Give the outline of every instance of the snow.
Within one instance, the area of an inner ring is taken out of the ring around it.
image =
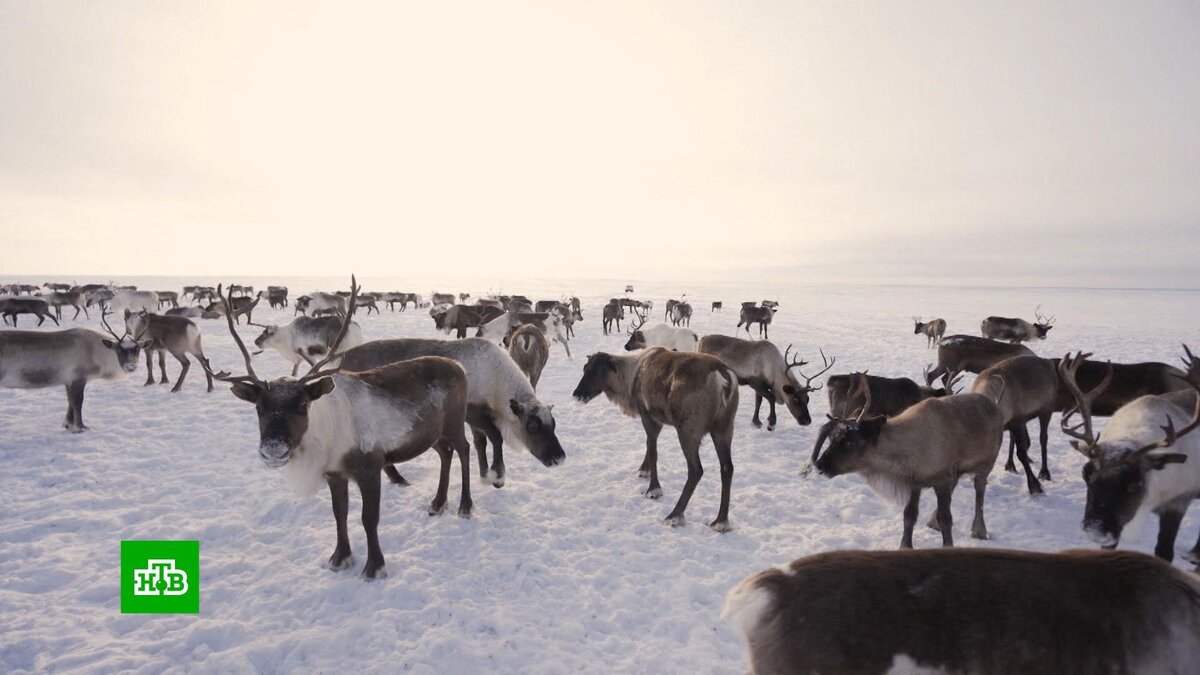
[[[701,453],[707,470],[690,503],[686,527],[663,525],[687,473],[673,433],[660,436],[661,500],[644,499],[645,480],[636,476],[644,445],[642,426],[601,397],[584,406],[571,399],[587,354],[600,350],[621,353],[626,334],[601,335],[600,307],[625,286],[622,280],[571,284],[532,282],[514,290],[539,299],[579,294],[585,306],[570,359],[553,349],[537,393],[553,409],[568,462],[551,470],[516,448],[507,456],[507,486],[497,490],[480,481],[473,465],[474,518],[425,515],[436,486],[439,459],[432,451],[399,468],[414,487],[385,486],[379,531],[390,577],[370,584],[358,579],[366,550],[353,488],[349,532],[357,562],[341,573],[322,569],[335,541],[327,490],[302,500],[258,457],[254,409],[221,387],[206,395],[200,368],[194,365],[180,394],[158,385],[143,388],[140,373],[89,386],[83,414],[92,431],[76,435],[60,429],[66,403],[63,389],[0,390],[0,666],[2,672],[69,670],[155,672],[171,668],[212,671],[615,672],[733,672],[745,670],[744,650],[733,627],[719,618],[727,592],[750,573],[808,554],[833,549],[894,549],[900,540],[901,514],[874,495],[860,477],[799,477],[818,427],[799,428],[785,410],[774,433],[749,426],[754,399],[743,390],[734,445],[731,533],[717,534],[705,526],[717,510],[720,482],[710,441]],[[1082,348],[1103,359],[1176,361],[1180,342],[1198,343],[1199,292],[792,285],[683,287],[628,280],[657,305],[685,288],[696,309],[692,330],[732,334],[741,300],[777,296],[781,306],[769,331],[781,347],[793,342],[806,359],[822,348],[839,359],[832,373],[868,368],[878,375],[917,377],[935,355],[912,330],[911,315],[945,317],[951,333],[977,334],[980,318],[992,314],[1030,318],[1036,304],[1057,315],[1056,329],[1032,349],[1045,356]],[[1079,529],[1084,500],[1080,458],[1057,430],[1056,416],[1049,449],[1054,480],[1041,500],[1028,497],[1023,478],[994,469],[985,506],[992,541],[970,539],[971,490],[959,491],[954,506],[956,544],[1050,551],[1093,546]],[[198,539],[201,543],[201,614],[194,616],[119,614],[119,542],[123,539]],[[365,337],[443,337],[424,310],[391,313],[358,315]],[[196,320],[213,366],[241,373],[241,359],[222,321]],[[346,280],[241,280],[254,285],[287,284],[293,297],[310,290],[339,290]],[[1120,547],[1151,552],[1157,524],[1151,521],[1124,536]],[[272,351],[255,359],[259,375],[287,375],[291,365]],[[415,290],[429,298],[429,285],[365,279],[366,290]],[[940,535],[922,526],[935,500],[926,495],[915,546],[939,546]],[[1176,551],[1190,550],[1200,526],[1195,506],[1182,527]],[[118,279],[160,291],[209,279]],[[270,310],[263,303],[254,314],[259,323],[285,323],[293,310]],[[812,398],[817,424],[827,410],[823,391]],[[724,300],[724,313],[708,313],[711,300]],[[482,296],[487,285],[455,287]],[[453,467],[450,490],[454,496],[460,473]],[[242,326],[247,343],[260,331]]]

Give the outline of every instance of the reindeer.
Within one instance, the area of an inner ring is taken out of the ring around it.
[[[1200,663],[1200,579],[1149,556],[1133,552],[1083,551],[1044,553],[980,548],[909,551],[829,551],[751,575],[728,593],[722,616],[735,625],[749,646],[750,669],[756,673],[1019,673],[1038,675],[1069,673],[1189,673]]]
[[[180,307],[168,309],[164,313],[165,316],[171,316],[189,318],[218,319],[222,316],[222,312],[210,311],[200,307]]]
[[[638,475],[649,475],[649,486],[644,495],[657,500],[662,494],[657,469],[657,439],[664,425],[675,426],[687,465],[688,476],[679,500],[664,522],[674,527],[684,526],[684,512],[703,473],[699,453],[702,436],[710,435],[718,457],[722,484],[720,505],[717,518],[708,525],[717,532],[729,532],[728,511],[733,469],[731,456],[734,422],[738,405],[738,390],[736,376],[720,359],[706,354],[673,352],[656,346],[637,356],[619,356],[601,352],[589,356],[582,377],[573,394],[576,400],[585,404],[603,392],[625,415],[640,417],[647,436],[646,454]]]
[[[515,329],[508,341],[508,352],[513,360],[529,379],[531,385],[535,391],[542,372],[548,359],[549,349],[549,344],[543,331],[531,324],[525,324]]]
[[[810,394],[822,388],[812,386],[811,382],[833,366],[837,359],[828,359],[821,353],[825,368],[810,377],[797,370],[808,363],[800,359],[789,359],[791,344],[781,356],[777,347],[768,341],[754,341],[714,334],[700,339],[698,351],[721,359],[737,376],[739,385],[748,386],[755,392],[755,407],[751,423],[756,428],[761,428],[760,410],[763,399],[769,402],[768,430],[773,431],[776,425],[776,402],[781,400],[800,426],[808,426],[812,420],[808,407]],[[793,368],[806,380],[802,385],[792,374]]]
[[[179,307],[178,300],[178,293],[171,291],[158,291],[156,294],[158,301],[157,309],[161,309],[164,305],[169,305],[173,308]]]
[[[222,293],[228,327],[245,360],[246,376],[213,373],[206,359],[200,361],[208,374],[231,384],[231,392],[238,398],[256,405],[260,428],[259,455],[269,468],[284,468],[292,484],[311,496],[324,479],[331,493],[337,535],[335,548],[326,566],[335,571],[351,567],[353,559],[347,534],[348,484],[353,479],[362,497],[362,521],[369,551],[361,576],[366,581],[388,576],[377,533],[381,490],[380,469],[418,457],[431,447],[439,453],[441,464],[438,491],[428,510],[431,516],[442,512],[445,507],[452,454],[456,452],[463,472],[459,516],[471,516],[469,449],[464,433],[468,382],[461,366],[449,359],[434,357],[420,358],[363,371],[324,367],[337,353],[350,326],[356,299],[357,283],[352,278],[352,291],[342,330],[326,357],[317,363],[300,379],[259,380],[253,369],[251,356],[238,334],[232,318],[234,310]]]
[[[125,309],[125,319],[126,329],[139,343],[148,339],[150,344],[145,347],[148,375],[144,386],[154,385],[153,366],[153,354],[157,351],[161,376],[159,384],[169,384],[165,367],[165,354],[169,353],[179,361],[181,368],[180,376],[170,392],[175,393],[180,391],[184,380],[190,368],[189,353],[199,359],[204,359],[199,330],[195,323],[188,318],[173,316],[163,316],[142,311],[135,314]],[[207,391],[213,392],[213,380],[211,375],[206,369]]]
[[[372,341],[346,351],[342,359],[343,369],[364,370],[423,356],[442,356],[456,360],[466,371],[468,382],[466,423],[471,426],[482,477],[498,488],[505,484],[503,445],[505,440],[523,446],[545,466],[551,467],[561,463],[566,457],[555,433],[556,424],[551,407],[539,402],[529,381],[509,356],[496,344],[481,338],[467,338],[455,341],[420,339],[397,339]],[[494,447],[491,470],[487,468],[486,450],[489,439]],[[389,469],[388,476],[394,482],[403,483],[399,475]]]
[[[82,408],[86,384],[95,380],[114,380],[137,370],[140,350],[148,346],[149,340],[137,341],[127,333],[118,337],[109,326],[105,315],[101,323],[113,338],[109,339],[89,329],[79,328],[57,331],[0,331],[0,387],[7,388],[29,389],[62,386],[66,388],[68,407],[62,426],[75,434],[88,429],[82,420]]]
[[[828,433],[830,446],[817,460],[815,466],[821,474],[831,478],[847,473],[859,473],[878,494],[898,502],[906,500],[901,548],[912,548],[912,532],[917,518],[921,489],[933,488],[937,497],[937,511],[929,526],[942,532],[943,546],[953,546],[951,497],[960,476],[973,473],[975,489],[975,513],[971,534],[978,539],[988,539],[983,513],[987,478],[998,454],[1005,421],[995,400],[982,394],[971,393],[924,400],[891,419],[882,415],[864,417],[871,404],[870,390],[863,375],[860,384],[867,401],[856,417],[829,418],[836,423]]]
[[[159,298],[156,292],[132,290],[126,288],[116,289],[112,303],[118,315],[122,315],[125,310],[136,313],[144,310],[149,313],[156,313],[159,308]]]
[[[48,289],[53,292],[55,291],[64,292],[71,290],[73,284],[63,283],[48,282],[43,284],[43,287]]]
[[[723,303],[720,301],[713,301],[711,304],[711,308],[710,313],[721,311],[723,310]]]
[[[240,297],[228,297],[229,301],[228,305],[233,308],[235,322],[239,324],[241,316],[246,316],[248,324],[252,322],[252,313],[254,309],[260,301],[261,297],[242,296]],[[226,303],[222,302],[213,302],[203,309],[207,314],[219,316],[223,315],[226,310]]]
[[[509,337],[517,328],[523,325],[533,325],[550,339],[563,345],[568,357],[570,357],[569,340],[562,330],[562,317],[556,313],[516,312],[510,310],[501,315],[490,320],[478,327],[475,337],[483,337],[503,344],[507,347]]]
[[[49,307],[53,308],[57,319],[62,321],[62,308],[66,306],[72,307],[76,310],[72,320],[77,320],[78,314],[82,311],[89,320],[90,318],[82,292],[78,288],[66,291],[54,291],[44,297]]]
[[[8,325],[10,320],[13,327],[17,327],[17,316],[23,314],[32,314],[38,318],[38,326],[42,325],[47,318],[54,322],[56,326],[60,325],[58,318],[50,312],[49,305],[46,300],[39,298],[15,297],[0,298],[0,315],[3,319],[4,324]]]
[[[604,335],[608,335],[612,331],[614,323],[617,331],[620,331],[620,320],[624,318],[624,310],[614,298],[603,307],[602,318],[602,329]]]
[[[649,347],[663,347],[670,350],[685,352],[697,352],[698,337],[696,333],[686,328],[678,328],[664,324],[660,324],[648,329],[641,329],[645,322],[645,316],[638,315],[639,319],[637,323],[631,324],[627,334],[631,336],[623,348],[627,351],[632,351]]]
[[[915,326],[914,330],[914,334],[918,335],[923,334],[927,337],[927,348],[931,348],[940,343],[946,330],[946,320],[939,318],[932,319],[923,323],[921,316],[913,316]]]
[[[760,338],[769,339],[769,326],[777,309],[776,307],[757,307],[750,303],[742,303],[737,326],[740,329],[744,324],[748,337],[750,333],[750,325],[756,323],[759,325],[759,330]]]
[[[1036,321],[1032,323],[1019,318],[1011,318],[991,316],[981,322],[981,332],[984,337],[997,340],[1006,340],[1013,344],[1017,344],[1035,339],[1044,340],[1049,330],[1053,327],[1054,317],[1047,317],[1041,314],[1039,306],[1035,311]]]
[[[1063,385],[1075,397],[1075,405],[1062,416],[1061,431],[1075,439],[1071,445],[1087,458],[1082,474],[1088,490],[1082,528],[1106,549],[1116,548],[1124,528],[1138,512],[1152,512],[1160,519],[1155,555],[1169,562],[1174,559],[1174,546],[1182,519],[1192,501],[1200,497],[1200,436],[1189,436],[1200,424],[1200,360],[1185,346],[1186,382],[1196,391],[1190,411],[1179,404],[1186,399],[1175,394],[1160,396],[1143,396],[1124,406],[1114,414],[1098,438],[1092,430],[1093,404],[1113,380],[1111,368],[1100,383],[1084,394],[1075,376],[1087,354],[1066,355],[1058,364]],[[1200,568],[1200,540],[1186,556]],[[1069,420],[1078,413],[1081,421],[1073,426]]]
[[[560,303],[552,310],[559,315],[567,337],[570,338],[575,336],[573,325],[576,321],[581,320],[581,314],[578,314],[572,310],[565,304]]]
[[[284,308],[288,306],[288,288],[285,286],[268,286],[267,291],[259,291],[258,297],[266,297],[271,308]]]
[[[302,307],[297,301],[297,310],[306,314],[310,313],[314,316],[332,315],[345,316],[347,309],[347,299],[334,293],[314,292],[305,297],[309,298]]]
[[[310,366],[329,353],[341,331],[344,322],[337,317],[323,317],[315,318],[304,316],[296,318],[286,326],[251,324],[262,328],[263,332],[255,339],[254,344],[260,350],[257,354],[268,348],[273,349],[293,363],[291,376],[296,377],[301,362],[305,362]],[[352,322],[339,347],[344,351],[362,343],[362,331],[357,322]]]
[[[930,385],[948,372],[957,373],[961,372],[980,373],[988,368],[1014,356],[1035,354],[1027,347],[1020,344],[1009,344],[985,338],[965,335],[953,335],[942,339],[938,346],[938,358],[936,368],[925,371],[926,384]]]
[[[1025,472],[1029,494],[1036,496],[1044,493],[1039,479],[1050,480],[1047,453],[1048,427],[1051,416],[1055,411],[1059,379],[1054,362],[1028,354],[1008,359],[983,371],[973,383],[971,392],[983,394],[997,400],[1009,435],[1009,457],[1004,470],[1016,473],[1011,454],[1014,448]],[[1026,424],[1034,418],[1039,419],[1042,456],[1041,474],[1035,478],[1028,454],[1031,443]]]
[[[671,315],[671,321],[673,326],[690,326],[690,321],[693,311],[692,306],[686,300],[678,303],[672,308]]]
[[[242,296],[248,297],[254,295],[254,286],[246,285],[230,284],[228,288],[230,298]]]
[[[448,304],[452,305],[455,304],[456,298],[454,293],[445,293],[431,292],[431,300],[434,305],[444,304]]]
[[[578,297],[572,296],[569,300],[570,309],[575,321],[583,321],[583,316],[581,310],[581,302]]]
[[[495,308],[487,306],[474,306],[458,304],[449,306],[441,313],[434,315],[435,326],[448,335],[453,329],[457,338],[461,339],[466,337],[468,328],[478,328],[506,314]]]

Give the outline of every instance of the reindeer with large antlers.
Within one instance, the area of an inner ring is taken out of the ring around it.
[[[411,460],[433,447],[441,458],[438,492],[428,510],[431,516],[445,509],[452,454],[457,453],[463,474],[459,516],[469,517],[471,508],[468,444],[464,433],[467,380],[461,365],[441,356],[416,358],[360,372],[348,372],[326,365],[339,354],[339,348],[350,329],[359,287],[352,277],[351,293],[341,330],[328,354],[299,379],[281,378],[266,382],[255,375],[250,354],[235,328],[227,297],[218,289],[231,333],[245,361],[246,375],[212,374],[218,379],[231,383],[234,396],[256,405],[260,431],[259,456],[269,468],[285,468],[293,485],[312,495],[324,479],[331,493],[337,536],[335,548],[327,567],[338,571],[354,564],[347,534],[348,482],[354,480],[362,497],[362,520],[369,552],[361,575],[366,580],[387,576],[377,534],[380,502],[381,470],[395,463]],[[201,361],[207,372],[212,372],[207,360]]]
[[[812,421],[808,407],[810,394],[821,389],[822,385],[812,386],[812,381],[832,368],[837,358],[829,359],[821,352],[824,368],[812,376],[806,376],[798,369],[808,363],[800,358],[790,358],[790,344],[782,355],[773,343],[766,340],[757,341],[714,334],[700,338],[698,351],[718,357],[737,375],[739,385],[748,386],[755,392],[755,406],[751,424],[757,428],[761,428],[760,411],[764,398],[769,403],[768,430],[774,430],[777,421],[775,404],[781,401],[801,426],[808,426]],[[805,380],[802,384],[794,373],[798,373]]]
[[[665,324],[659,324],[647,329],[643,329],[647,317],[635,310],[637,317],[636,323],[632,323],[627,331],[630,337],[624,347],[626,351],[656,347],[663,347],[669,350],[684,352],[693,352],[697,351],[698,336],[695,332],[687,328],[676,327]]]
[[[1062,432],[1075,439],[1071,444],[1088,459],[1082,471],[1088,492],[1082,527],[1104,548],[1116,548],[1125,525],[1140,511],[1148,511],[1159,516],[1159,529],[1155,555],[1168,561],[1173,560],[1175,542],[1182,519],[1192,501],[1200,497],[1200,435],[1189,436],[1200,424],[1200,360],[1184,345],[1186,374],[1183,379],[1195,390],[1139,398],[1120,408],[1111,418],[1099,437],[1093,432],[1092,405],[1112,381],[1112,368],[1097,386],[1085,394],[1077,384],[1076,373],[1089,355],[1081,353],[1064,357],[1058,365],[1064,385],[1075,398],[1076,404],[1062,416]],[[1199,542],[1185,557],[1200,566],[1200,546]],[[1069,422],[1076,414],[1081,418],[1077,425]]]
[[[1053,325],[1055,317],[1048,317],[1040,313],[1040,305],[1035,310],[1035,322],[1029,322],[1023,319],[991,316],[981,322],[981,332],[984,337],[995,340],[1006,340],[1012,344],[1016,344],[1035,339],[1044,340]]]

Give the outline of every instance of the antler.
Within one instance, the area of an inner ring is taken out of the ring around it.
[[[785,367],[784,372],[786,373],[793,368],[797,368],[808,364],[808,362],[799,358],[793,360],[789,359],[790,348],[794,345],[790,344],[785,351],[784,359],[785,361]]]
[[[352,318],[357,306],[357,298],[360,289],[353,274],[351,284],[351,294],[348,301],[348,306],[341,329],[325,358],[313,365],[307,374],[298,379],[301,383],[332,375],[340,370],[340,365],[326,370],[320,370],[323,366],[338,355],[337,351],[346,335],[352,322]]]
[[[1193,431],[1200,426],[1200,359],[1192,353],[1186,344],[1182,346],[1187,356],[1181,358],[1188,371],[1182,376],[1176,375],[1197,390],[1196,404],[1192,420],[1177,432],[1172,421],[1168,416],[1166,425],[1162,426],[1165,435],[1162,439],[1142,447],[1127,457],[1126,462],[1132,462],[1151,451],[1156,449],[1168,447],[1176,443],[1179,438]]]
[[[855,395],[861,393],[864,397],[864,403],[857,416],[855,421],[860,422],[869,409],[872,401],[871,393],[865,370],[859,374],[859,382],[855,390]]]
[[[628,332],[631,335],[642,327],[646,321],[646,317],[638,312],[635,307],[633,312],[639,319],[637,323],[630,322]]]
[[[1056,317],[1054,316],[1047,317],[1040,312],[1040,303],[1035,309],[1035,318],[1038,323],[1045,325],[1052,325]]]
[[[812,381],[832,368],[836,361],[836,356],[831,359],[826,357],[821,348],[820,353],[824,364],[824,368],[816,373],[812,376],[807,376],[797,368],[797,372],[800,376],[805,378],[805,383],[802,387],[809,391],[814,392],[820,390],[823,385],[815,387],[810,386]]]
[[[1095,399],[1109,386],[1113,378],[1113,368],[1111,362],[1107,365],[1106,374],[1099,384],[1086,394],[1081,391],[1076,379],[1076,375],[1079,368],[1091,354],[1079,351],[1073,358],[1069,353],[1063,357],[1058,366],[1061,379],[1076,401],[1076,405],[1064,412],[1060,424],[1063,433],[1080,441],[1086,445],[1080,452],[1092,457],[1097,439],[1093,432],[1091,406]],[[1072,427],[1068,421],[1077,411],[1081,416],[1081,423]]]
[[[118,341],[122,340],[122,336],[118,336],[108,323],[106,318],[111,312],[105,307],[102,311],[101,319],[102,325],[111,336]],[[128,334],[127,329],[125,334]]]
[[[947,369],[942,376],[943,387],[947,395],[952,395],[959,392],[953,389],[955,385],[959,384],[963,376],[963,371],[952,369]]]

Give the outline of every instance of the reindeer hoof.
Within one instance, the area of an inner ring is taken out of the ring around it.
[[[941,530],[941,525],[937,522],[936,517],[930,519],[926,524],[929,529],[940,532]]]
[[[767,427],[768,431],[774,431],[775,427],[776,427],[775,423],[768,423]]]
[[[388,574],[386,568],[383,564],[379,564],[378,566],[373,568],[370,566],[365,567],[360,576],[362,580],[367,581],[381,580],[382,579],[387,578]]]
[[[643,493],[646,498],[651,499],[659,499],[662,495],[662,491],[660,487],[658,488],[649,488]]]
[[[725,521],[714,521],[708,525],[714,532],[723,533],[729,532],[733,529],[727,520]]]
[[[436,516],[442,514],[445,510],[446,506],[445,502],[440,505],[434,503],[429,506],[427,511],[428,515],[432,516]]]
[[[685,519],[683,515],[679,515],[677,516],[670,516],[665,519],[664,523],[674,528],[681,527],[685,525]]]
[[[806,463],[800,470],[799,475],[803,477],[807,477],[811,474],[814,469],[814,466],[811,461]]]
[[[986,540],[990,539],[986,529],[982,529],[977,530],[974,528],[972,528],[971,537],[977,539],[982,540]]]
[[[1030,496],[1034,498],[1038,498],[1044,496],[1044,490],[1039,483],[1031,483],[1028,487],[1029,492]]]
[[[156,383],[152,380],[151,380],[144,383],[144,386],[151,386],[155,384]]]
[[[323,567],[331,571],[340,571],[350,568],[354,563],[354,559],[352,554],[347,555],[339,561],[337,558],[337,554],[334,554],[326,563]]]
[[[752,419],[751,423],[754,428],[761,428],[762,424],[760,420],[756,419]]]
[[[1052,482],[1051,473],[1046,469],[1044,468],[1039,472],[1038,477],[1039,479],[1045,481]]]
[[[458,511],[458,517],[465,519],[470,519],[472,516],[473,508],[469,505],[461,507]]]
[[[1004,470],[1010,473],[1017,473],[1016,465],[1010,462],[1005,465]]]

